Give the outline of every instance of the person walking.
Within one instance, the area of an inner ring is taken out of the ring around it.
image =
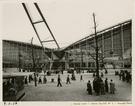
[[[81,82],[83,80],[83,76],[81,74],[80,79]]]
[[[109,89],[108,84],[108,79],[106,77],[105,82],[105,92],[109,93],[108,92],[109,90],[108,87]]]
[[[95,77],[95,73],[93,73],[93,77]]]
[[[28,85],[27,75],[25,78],[25,84]]]
[[[121,80],[122,74],[122,72],[120,72],[119,75],[119,80]]]
[[[39,82],[37,83],[42,84],[42,81],[40,76],[39,78]]]
[[[67,85],[68,83],[71,84],[70,79],[68,74],[66,82]]]
[[[108,74],[108,72],[106,68],[105,70],[105,74]]]
[[[58,82],[57,87],[60,87],[58,86],[62,87],[60,75],[58,75],[58,79],[57,80]]]
[[[122,76],[122,81],[125,81],[125,71],[123,71]]]
[[[111,78],[110,87],[110,94],[115,94],[115,84]]]
[[[100,95],[101,89],[101,80],[102,80],[99,76],[96,81],[96,87],[97,95]]]
[[[101,73],[101,77],[104,77],[104,75],[102,71]]]
[[[31,75],[29,75],[28,79],[29,77],[29,83],[31,83]]]
[[[43,81],[45,85],[47,83],[47,79],[45,75],[44,76]]]
[[[74,73],[73,71],[71,79],[74,80],[76,80],[76,78]]]
[[[100,83],[101,87],[101,95],[104,95],[105,93],[105,85],[102,79]]]
[[[92,87],[90,81],[90,79],[87,84],[87,90],[89,95],[92,95]]]

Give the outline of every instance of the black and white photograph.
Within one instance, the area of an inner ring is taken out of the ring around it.
[[[25,102],[71,102],[75,101],[80,102],[116,102],[121,101],[132,102],[132,56],[132,45],[133,32],[132,34],[133,12],[134,0],[51,0],[27,2],[25,1],[20,2],[12,0],[9,2],[0,2],[1,12],[1,29],[0,33],[2,41],[2,102],[18,101]]]

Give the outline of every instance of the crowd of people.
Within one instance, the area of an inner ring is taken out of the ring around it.
[[[97,95],[103,95],[107,93],[114,94],[116,89],[115,88],[115,84],[111,78],[110,83],[108,83],[108,79],[107,78],[103,81],[102,77],[104,76],[102,72],[100,76],[101,77],[98,77],[94,75],[94,78],[92,84],[91,83],[90,79],[87,84],[87,90],[88,94],[92,95],[94,93]],[[65,81],[66,84],[71,84],[71,80],[76,80],[76,78],[75,73],[72,73],[71,76],[71,78],[69,74],[68,74]],[[45,84],[47,83],[47,79],[45,74],[42,79],[41,76],[37,77],[38,84]],[[62,80],[60,74],[58,74],[57,81],[57,87],[62,87]],[[80,81],[84,80],[83,79],[83,75],[81,73],[80,75]],[[51,82],[54,82],[54,80],[52,77]],[[25,80],[25,84],[27,81],[28,80]]]
[[[43,77],[38,75],[38,74],[33,75],[35,76],[29,75],[31,76],[27,76],[24,78],[24,82],[27,86],[29,82],[30,83],[32,81],[36,82],[38,84],[46,84],[47,82],[47,77],[46,76],[48,75],[44,75]],[[75,73],[73,73],[75,72],[71,73],[71,76],[68,74],[65,81],[67,85],[68,84],[71,84],[71,80],[75,81],[76,79]],[[58,86],[62,87],[62,83],[61,85],[62,80],[60,74],[59,73],[55,75],[58,75],[57,79],[57,88],[58,87],[60,87]],[[80,81],[84,80],[83,79],[83,77],[81,74],[80,76]],[[50,82],[51,81],[52,82],[56,81],[56,80],[53,79],[55,78],[51,78]]]
[[[66,85],[70,87],[70,86],[74,84],[74,81],[76,84],[76,81],[80,83],[84,83],[86,86],[85,90],[84,92],[89,95],[96,95],[101,96],[99,95],[113,94],[117,93],[116,90],[116,88],[114,80],[112,79],[107,75],[109,73],[103,73],[103,71],[100,71],[99,76],[96,75],[96,73],[88,74],[90,75],[90,79],[88,80],[86,80],[85,73],[79,73],[78,75],[77,71],[75,74],[74,70],[72,73],[68,73],[63,75],[62,73],[58,73],[54,75],[50,76],[45,73],[43,74],[39,73],[38,75],[36,72],[36,74],[23,77],[23,81],[19,84],[21,85],[26,84],[24,85],[29,85],[29,83],[34,82],[38,85],[43,86],[40,84],[48,84],[50,82],[56,84],[56,87],[66,87]],[[16,95],[17,89],[16,91],[16,87],[12,86],[15,85],[15,84],[13,79],[8,81],[5,83],[4,81],[3,85],[4,89],[3,90],[3,94],[4,96],[8,94],[6,92],[8,91],[9,96],[12,95]],[[131,81],[131,72],[126,70],[121,70],[119,71],[115,71],[116,78],[124,82],[130,83]],[[108,78],[106,77],[108,76]],[[114,73],[113,74],[114,76]],[[64,76],[65,75],[67,76]]]
[[[129,72],[126,70],[120,70],[120,73],[118,73],[119,77],[119,80],[125,81],[131,83],[131,72]]]
[[[88,94],[92,95],[93,93],[93,92],[97,95],[103,95],[107,93],[114,94],[115,94],[116,87],[115,89],[115,84],[111,78],[110,83],[108,83],[108,79],[107,78],[103,81],[101,77],[95,77],[93,81],[93,83],[92,85],[90,79],[87,84],[87,88]],[[92,86],[93,84],[93,88]]]
[[[88,80],[87,85],[87,91],[89,95],[104,95],[108,93],[113,94],[115,94],[116,89],[115,87],[115,83],[111,78],[108,82],[108,78],[104,78],[106,79],[103,78],[105,77],[102,71],[99,76],[96,76],[96,73],[93,73],[93,81]],[[130,82],[131,78],[131,76],[130,72],[122,70],[119,72],[115,72],[115,75],[119,75],[119,80]],[[74,81],[78,80],[76,78],[76,76],[74,72],[70,74],[68,73],[66,78],[65,80],[65,84],[71,84],[71,80]],[[38,84],[46,84],[47,82],[47,77],[45,74],[42,78],[41,76],[36,77]],[[55,80],[56,83],[57,81],[57,85],[55,86],[60,87],[64,86],[62,85],[64,81],[63,82],[61,76],[59,73],[55,75],[59,75],[57,76],[57,80]],[[85,80],[83,78],[83,74],[80,74],[80,81],[81,81]],[[52,77],[51,82],[54,82],[54,77],[53,79]],[[30,76],[29,80],[33,80]],[[25,82],[27,82],[26,80]]]

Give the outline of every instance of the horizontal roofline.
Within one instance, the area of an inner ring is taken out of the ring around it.
[[[3,39],[2,41],[4,41],[14,43],[25,45],[31,46],[31,43],[24,42],[20,41],[8,40]],[[32,45],[39,48],[41,48],[43,47],[35,44]],[[50,48],[46,48],[46,47],[44,48],[50,50]]]
[[[123,24],[126,24],[131,23],[132,20],[130,18],[129,20],[119,23],[110,27],[109,27],[97,32],[97,35],[101,34],[107,31],[109,31],[114,28]],[[88,38],[91,37],[92,38],[94,34],[91,34],[75,42],[64,48],[64,50],[70,47],[71,46],[72,46],[84,40],[90,39]]]

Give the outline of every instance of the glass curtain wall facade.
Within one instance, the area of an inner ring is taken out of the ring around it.
[[[33,65],[33,59],[34,57],[35,63],[37,68],[39,68],[47,62],[47,57],[43,51],[42,47],[40,46],[34,45],[32,46],[31,44],[20,42],[5,40],[3,40],[3,69],[6,68],[16,68],[27,69],[31,70]],[[33,47],[33,52],[34,56],[32,57],[32,49]]]
[[[132,35],[132,22],[133,21],[129,20],[128,21],[121,23],[111,27],[99,32],[97,32],[98,38],[99,56],[99,57],[103,56],[104,58],[104,60],[108,58],[114,60],[112,59],[117,58],[117,60],[121,60],[123,61],[131,59],[131,55],[132,41],[131,39]],[[76,42],[66,48],[65,51],[66,52],[73,51],[69,53],[69,61],[70,59],[73,61],[70,61],[69,66],[69,67],[73,68],[74,66],[80,68],[85,68],[83,69],[89,68],[93,69],[91,68],[95,67],[95,61],[92,57],[96,56],[95,55],[94,53],[95,49],[95,42],[94,35],[90,35],[89,37],[83,38],[83,39]],[[78,49],[79,52],[75,51],[75,49]],[[131,60],[129,64],[131,65]],[[112,62],[111,60],[110,64]],[[100,61],[99,62],[100,64]]]

